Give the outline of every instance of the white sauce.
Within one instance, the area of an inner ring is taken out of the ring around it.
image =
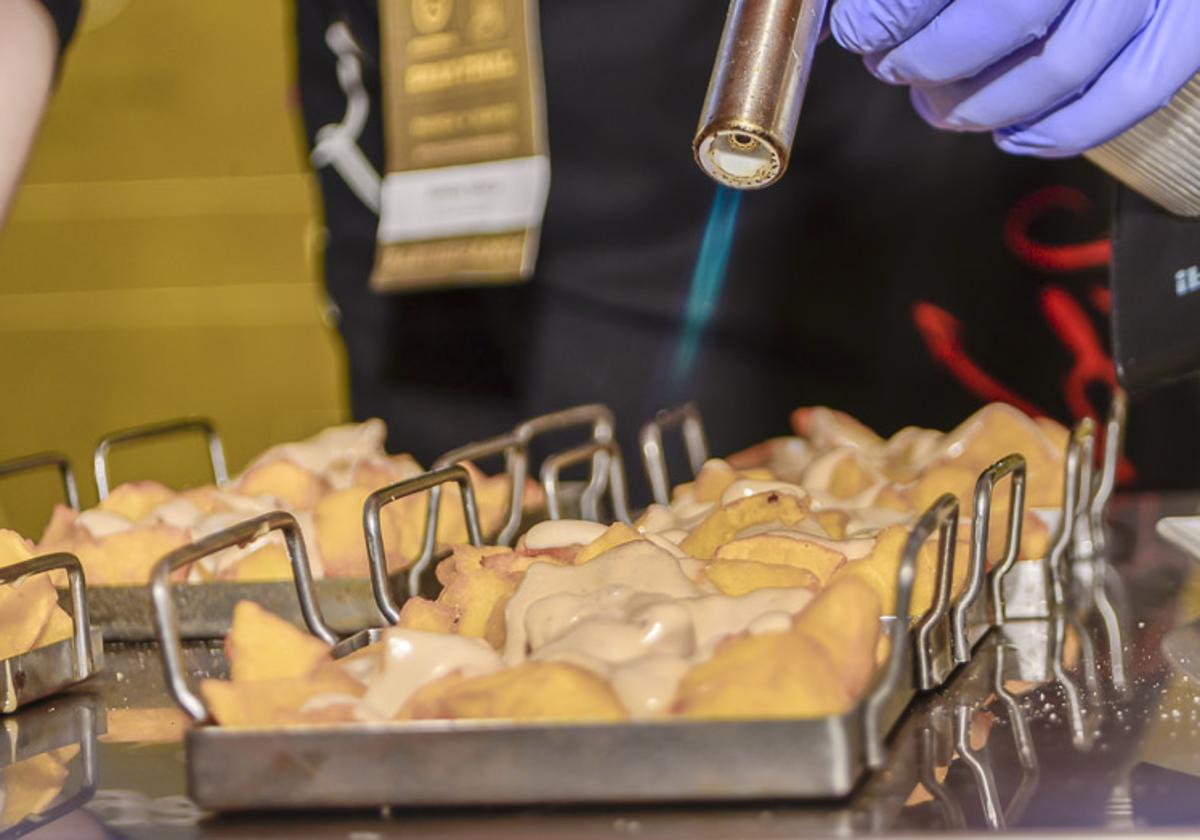
[[[359,460],[372,456],[383,456],[386,427],[382,420],[372,419],[362,423],[336,426],[325,429],[307,440],[272,447],[253,460],[247,468],[246,472],[262,464],[280,460],[288,460],[310,472],[320,475],[352,468]]]
[[[685,564],[651,543],[637,542],[615,548],[582,566],[568,568],[534,563],[506,609],[507,638],[504,659],[510,666],[528,659],[565,662],[582,667],[608,679],[632,717],[646,717],[665,712],[684,672],[709,657],[719,640],[739,632],[769,632],[790,626],[791,616],[805,607],[813,595],[806,589],[763,589],[738,597],[704,593],[689,577]]]
[[[782,480],[797,483],[815,454],[812,446],[802,438],[794,437],[777,439],[771,450],[767,468]]]
[[[80,513],[76,520],[76,524],[83,529],[92,537],[98,539],[129,530],[133,527],[133,523],[118,514],[98,509],[92,509]]]
[[[361,701],[363,713],[370,718],[386,720],[394,718],[417,689],[441,677],[456,672],[468,677],[484,675],[500,669],[501,663],[498,655],[486,642],[468,637],[390,627],[376,646],[378,655],[374,660],[364,656],[346,662],[343,667],[350,675],[367,683],[368,689]]]
[[[711,513],[716,506],[714,502],[698,502],[690,493],[681,496],[672,502],[670,509],[676,528],[691,529]]]
[[[798,485],[785,482],[765,480],[740,479],[733,482],[723,493],[720,500],[722,507],[738,500],[763,493],[776,492],[803,500],[808,498],[808,494]]]
[[[580,566],[562,567],[544,563],[534,563],[527,571],[520,585],[508,603],[505,614],[507,633],[504,658],[507,664],[517,664],[527,658],[529,637],[547,638],[549,631],[529,626],[527,612],[537,602],[555,595],[589,597],[602,602],[608,595],[603,594],[608,588],[617,587],[628,589],[629,593],[645,592],[676,597],[687,597],[699,594],[700,590],[683,571],[678,561],[666,551],[648,542],[636,541],[619,546]],[[543,608],[540,614],[543,621],[552,620],[553,612]],[[637,590],[631,588],[630,581],[636,581]]]
[[[644,534],[657,534],[675,528],[676,524],[675,518],[666,507],[656,504],[651,504],[644,513],[638,523],[637,530]]]
[[[534,551],[573,546],[584,546],[594,541],[608,529],[600,523],[587,521],[563,519],[540,522],[529,529],[523,540],[525,547]]]
[[[182,496],[178,496],[159,506],[146,518],[150,521],[156,521],[183,530],[189,530],[203,517],[203,513],[194,503]]]
[[[886,484],[886,480],[879,475],[855,496],[847,497],[834,496],[831,490],[832,479],[834,472],[844,458],[856,458],[856,451],[844,448],[831,450],[814,458],[805,472],[801,484],[811,494],[815,510],[823,507],[838,508],[860,508],[869,506],[875,499]],[[860,465],[867,470],[874,469],[860,461]]]
[[[686,536],[687,532],[683,531],[678,532],[667,532],[667,534],[658,534],[648,533],[644,534],[645,539],[678,559],[684,559],[689,556],[679,547],[679,543]],[[683,535],[674,541],[667,535],[674,535],[676,533]]]

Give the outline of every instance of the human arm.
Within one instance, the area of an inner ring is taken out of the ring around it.
[[[4,0],[0,5],[0,113],[4,114],[0,122],[0,228],[6,219],[52,88],[60,45],[58,28],[53,18],[39,0]]]

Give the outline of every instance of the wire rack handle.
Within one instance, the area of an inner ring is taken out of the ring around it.
[[[171,436],[188,432],[200,432],[206,439],[211,472],[215,483],[223,484],[229,481],[223,444],[212,420],[202,417],[186,417],[112,432],[98,440],[93,455],[93,468],[98,497],[102,502],[110,492],[109,456],[115,448],[129,443]]]
[[[1076,535],[1076,529],[1081,520],[1088,521],[1086,517],[1090,495],[1086,490],[1091,475],[1096,433],[1095,422],[1086,417],[1074,429],[1069,440],[1064,465],[1064,490],[1061,515],[1047,560],[1050,587],[1046,590],[1051,594],[1051,605],[1056,608],[1064,606],[1068,597],[1069,573],[1068,566]]]
[[[1092,549],[1098,553],[1104,553],[1107,548],[1107,534],[1105,529],[1110,501],[1116,484],[1127,424],[1128,408],[1128,398],[1125,390],[1117,386],[1113,393],[1104,432],[1102,466],[1091,500],[1089,513],[1092,535]]]
[[[0,463],[0,478],[9,477],[53,466],[59,473],[64,499],[69,506],[76,511],[81,510],[75,474],[68,456],[63,453],[55,451],[47,451],[16,458]]]
[[[598,403],[581,405],[532,418],[521,423],[511,432],[528,454],[532,441],[546,434],[578,427],[589,427],[590,439],[593,443],[606,443],[615,439],[615,417],[608,407]],[[528,462],[517,463],[519,469],[513,473],[513,509],[510,513],[510,520],[501,533],[502,544],[509,545],[519,529],[525,482],[528,476]],[[603,492],[608,479],[607,470],[593,468],[585,494],[590,498],[598,499]]]
[[[944,566],[953,554],[959,514],[957,498],[945,493],[916,522],[904,547],[897,573],[896,621],[891,624],[890,652],[883,674],[866,700],[864,712],[864,730],[867,765],[877,770],[886,760],[886,733],[883,721],[885,709],[901,683],[911,637],[908,618],[916,576],[917,560],[921,548],[935,533],[939,537],[939,565]],[[922,624],[937,611],[936,604],[926,616]],[[918,661],[925,654],[917,650]]]
[[[599,490],[594,492],[592,482],[585,489],[581,504],[583,518],[593,521],[600,521],[599,504],[600,497],[606,487],[609,492],[615,519],[626,524],[631,523],[628,501],[625,467],[620,448],[616,441],[586,443],[550,456],[542,463],[540,475],[547,501],[547,509],[550,520],[562,519],[561,478],[562,470],[581,463],[591,462],[593,474],[602,476],[604,480],[599,484]]]
[[[383,537],[381,515],[386,506],[400,499],[429,490],[431,508],[439,505],[441,485],[450,481],[458,484],[470,543],[476,547],[483,543],[474,491],[468,471],[460,464],[432,471],[382,488],[367,497],[363,507],[363,525],[373,593],[380,612],[390,624],[395,625],[399,620],[399,606],[390,590],[386,552]],[[419,591],[420,574],[424,571],[419,562],[410,570],[408,585],[410,594]],[[436,540],[436,515],[432,519],[432,531],[427,516],[426,539],[432,534]]]
[[[275,531],[282,532],[286,549],[291,565],[302,615],[310,632],[330,645],[336,644],[339,638],[326,623],[314,594],[313,578],[301,529],[295,517],[283,511],[274,511],[252,518],[172,551],[159,560],[152,571],[150,584],[156,633],[160,647],[167,687],[180,706],[198,723],[210,719],[209,711],[202,698],[191,689],[182,664],[182,649],[175,605],[172,598],[170,574],[221,550],[247,545]]]
[[[434,461],[432,469],[437,470],[465,462],[472,462],[485,458],[503,455],[505,462],[505,472],[510,481],[509,511],[506,521],[495,541],[497,545],[509,546],[519,529],[523,512],[522,501],[524,477],[520,490],[517,485],[517,475],[528,475],[528,454],[527,445],[521,441],[515,433],[510,432],[461,447],[444,454]],[[427,520],[426,549],[431,549],[430,525]],[[430,512],[436,527],[437,508],[431,502]],[[433,493],[440,496],[440,488],[435,488]]]
[[[939,655],[941,638],[947,639],[952,652],[955,635],[948,621],[955,568],[957,564],[957,538],[959,519],[958,499],[947,493],[934,503],[926,515],[933,514],[938,538],[937,573],[933,600],[929,609],[917,623],[914,630],[916,647],[917,685],[922,690],[931,690],[942,683],[947,674],[938,672],[943,669]],[[915,528],[904,551],[914,553],[914,570],[917,555],[929,536],[914,545],[918,532]],[[897,616],[902,619],[908,616],[910,606],[906,603],[904,611],[897,609]]]
[[[663,432],[670,429],[680,428],[693,477],[698,473],[710,455],[704,426],[698,407],[691,401],[675,408],[659,411],[654,418],[641,428],[639,436],[641,455],[654,500],[657,504],[666,505],[670,503],[670,483],[663,442]]]
[[[965,637],[967,609],[981,593],[986,582],[990,590],[992,621],[996,626],[1005,622],[1003,580],[1019,556],[1022,535],[1027,474],[1026,458],[1018,454],[1010,454],[985,470],[976,483],[974,494],[974,509],[971,546],[972,558],[970,576],[965,593],[953,616],[956,631],[962,631]],[[1005,546],[1000,561],[989,577],[986,570],[988,545],[990,541],[990,522],[996,486],[1006,477],[1011,477]],[[955,641],[956,661],[965,662],[970,659],[970,649],[960,635]]]

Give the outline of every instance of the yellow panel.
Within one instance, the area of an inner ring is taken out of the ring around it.
[[[46,131],[29,175],[32,183],[270,174],[299,171],[301,156],[300,133],[291,118],[296,107],[291,69],[292,39],[291,2],[278,0],[87,0],[84,28],[71,50],[53,109],[47,116]]]
[[[287,0],[88,0],[85,24],[71,52],[8,227],[0,236],[0,375],[5,410],[0,413],[0,459],[51,447],[66,450],[76,464],[85,501],[94,498],[89,461],[94,440],[107,430],[190,413],[205,414],[218,421],[232,469],[273,442],[305,435],[345,417],[340,347],[322,316],[322,295],[314,268],[316,229],[312,180],[306,168],[291,78],[292,24]],[[113,460],[114,479],[151,477],[182,485],[205,479],[204,447],[196,440],[179,439],[120,452]],[[0,525],[11,524],[36,537],[57,489],[49,474],[0,482]]]

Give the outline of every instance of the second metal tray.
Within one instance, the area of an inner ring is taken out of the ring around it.
[[[228,631],[233,608],[241,600],[253,601],[302,628],[306,626],[296,601],[294,583],[289,581],[240,582],[218,581],[176,587],[174,591],[181,608],[180,635],[185,640],[221,639]],[[153,604],[147,586],[96,586],[88,589],[93,625],[102,628],[107,641],[133,642],[154,641],[155,637]],[[377,625],[383,620],[374,606],[372,582],[365,578],[328,578],[314,581],[315,590],[325,608],[329,624],[341,633],[354,632],[364,627]],[[396,591],[401,591],[404,572],[397,572],[387,578]],[[69,593],[60,592],[60,600],[66,602]]]

